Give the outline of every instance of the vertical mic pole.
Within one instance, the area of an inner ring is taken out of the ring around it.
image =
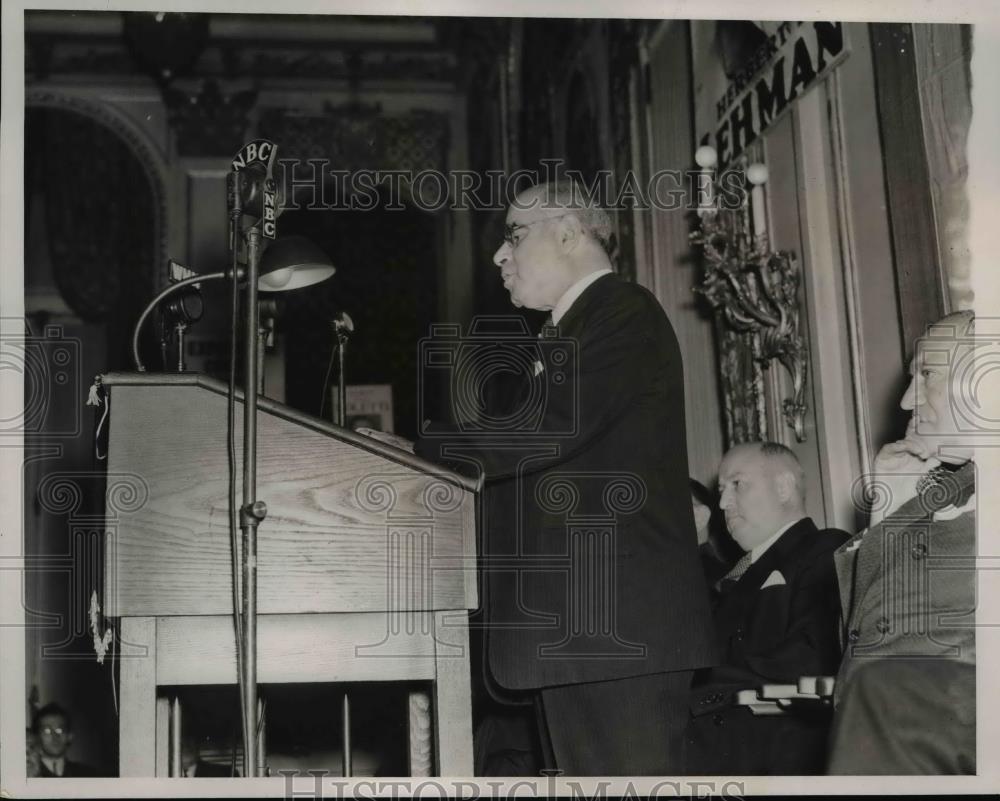
[[[331,322],[337,338],[338,366],[338,405],[337,424],[344,428],[346,422],[346,377],[345,368],[347,344],[351,333],[354,329],[354,325],[350,315],[343,311]]]
[[[235,173],[246,170],[247,181],[242,174],[233,179],[235,197],[231,217],[232,224],[238,221],[236,209],[257,219],[245,232],[247,281],[244,338],[243,501],[239,514],[242,537],[242,646],[237,658],[243,681],[241,696],[244,719],[244,775],[249,778],[263,775],[263,760],[258,748],[260,722],[257,693],[257,541],[258,527],[267,515],[266,505],[256,497],[259,324],[258,285],[263,249],[262,237],[275,239],[276,193],[271,171],[278,147],[272,142],[261,139],[246,144],[231,163]],[[230,242],[234,245],[238,232],[235,225],[230,224]]]
[[[245,680],[243,689],[245,710],[249,719],[244,757],[245,777],[257,777],[259,769],[257,754],[257,601],[257,536],[259,523],[266,517],[266,505],[256,497],[258,346],[258,318],[257,283],[262,253],[261,231],[258,226],[252,226],[246,235],[247,247],[247,273],[246,323],[244,341],[243,500],[240,512],[240,525],[242,533],[243,637],[241,658]]]
[[[338,409],[338,425],[344,428],[346,421],[346,387],[345,364],[345,353],[348,339],[346,334],[342,331],[338,331],[338,396],[339,400]]]

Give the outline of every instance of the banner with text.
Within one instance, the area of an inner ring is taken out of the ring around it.
[[[695,119],[698,145],[712,145],[718,155],[718,169],[722,170],[765,132],[801,97],[817,85],[848,56],[849,49],[844,22],[774,22],[746,23],[763,41],[738,67],[738,73],[727,75],[722,64],[732,61],[731,54],[721,52],[723,47],[731,47],[732,37],[719,36],[718,22],[694,22],[692,36],[695,88]]]

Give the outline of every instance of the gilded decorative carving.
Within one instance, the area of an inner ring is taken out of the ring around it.
[[[767,369],[775,359],[788,370],[792,380],[792,394],[781,402],[784,420],[794,430],[797,441],[805,441],[805,392],[808,363],[808,349],[801,329],[798,297],[802,275],[795,256],[788,252],[771,250],[763,224],[763,194],[757,201],[752,234],[748,204],[732,210],[717,209],[714,205],[699,212],[700,225],[690,238],[703,249],[705,277],[696,291],[706,297],[730,333],[721,338],[723,349],[720,360],[729,444],[768,437],[761,370]],[[746,360],[747,353],[758,367],[752,369]]]
[[[762,366],[754,357],[753,334],[736,330],[728,326],[721,314],[716,315],[716,329],[719,352],[720,384],[724,400],[723,407],[726,429],[727,444],[731,446],[745,442],[761,441],[768,438]]]

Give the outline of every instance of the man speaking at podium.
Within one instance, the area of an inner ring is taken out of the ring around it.
[[[605,247],[611,230],[609,217],[570,182],[537,185],[520,193],[507,213],[504,241],[493,257],[514,306],[551,312],[549,324],[521,350],[539,357],[523,374],[513,400],[482,410],[485,423],[434,428],[415,445],[417,454],[467,472],[473,465],[486,481],[481,559],[487,667],[490,679],[505,690],[531,693],[536,709],[546,766],[571,775],[667,775],[682,771],[687,695],[693,670],[714,663],[707,595],[699,561],[689,488],[681,356],[675,334],[661,306],[646,289],[615,276]]]

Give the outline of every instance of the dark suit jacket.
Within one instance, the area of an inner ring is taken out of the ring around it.
[[[801,774],[821,772],[824,763],[829,714],[811,715],[754,716],[744,707],[732,706],[733,693],[767,683],[795,683],[801,675],[834,675],[839,665],[839,599],[833,553],[850,535],[837,529],[818,530],[811,519],[805,518],[792,526],[752,565],[731,590],[715,594],[713,616],[724,664],[697,675],[692,694],[688,752],[690,773],[730,773]],[[783,581],[761,588],[777,570]]]
[[[723,577],[729,570],[733,566],[723,561],[708,542],[699,546],[699,554],[706,583],[710,587]]]
[[[833,774],[931,774],[974,773],[976,761],[976,626],[976,514],[971,509],[961,514],[934,514],[956,503],[961,508],[975,488],[975,463],[969,462],[952,474],[946,486],[923,497],[913,497],[880,523],[858,534],[835,554],[845,625],[845,651],[835,687],[835,710],[829,770]]]
[[[689,486],[681,356],[673,330],[657,300],[645,289],[608,274],[592,283],[573,304],[558,325],[558,337],[530,338],[545,368],[538,376],[523,378],[519,408],[527,411],[501,433],[425,438],[417,443],[417,453],[436,460],[463,459],[478,466],[487,481],[481,549],[488,662],[491,674],[506,689],[527,689],[698,668],[714,662],[708,603],[698,554]]]
[[[975,626],[976,590],[974,557],[976,552],[975,517],[973,510],[949,519],[934,519],[934,494],[927,500],[917,497],[910,499],[885,520],[858,534],[834,555],[846,631],[846,650],[838,677],[837,698],[849,687],[854,669],[880,658],[897,659],[906,656],[928,659],[948,659],[975,665]],[[950,487],[956,493],[971,493],[975,483],[975,463],[969,462],[952,475]]]
[[[73,778],[92,777],[96,776],[96,771],[89,765],[66,759],[64,765],[63,778]],[[40,762],[39,771],[39,777],[51,778],[56,776],[48,768],[44,762]]]

